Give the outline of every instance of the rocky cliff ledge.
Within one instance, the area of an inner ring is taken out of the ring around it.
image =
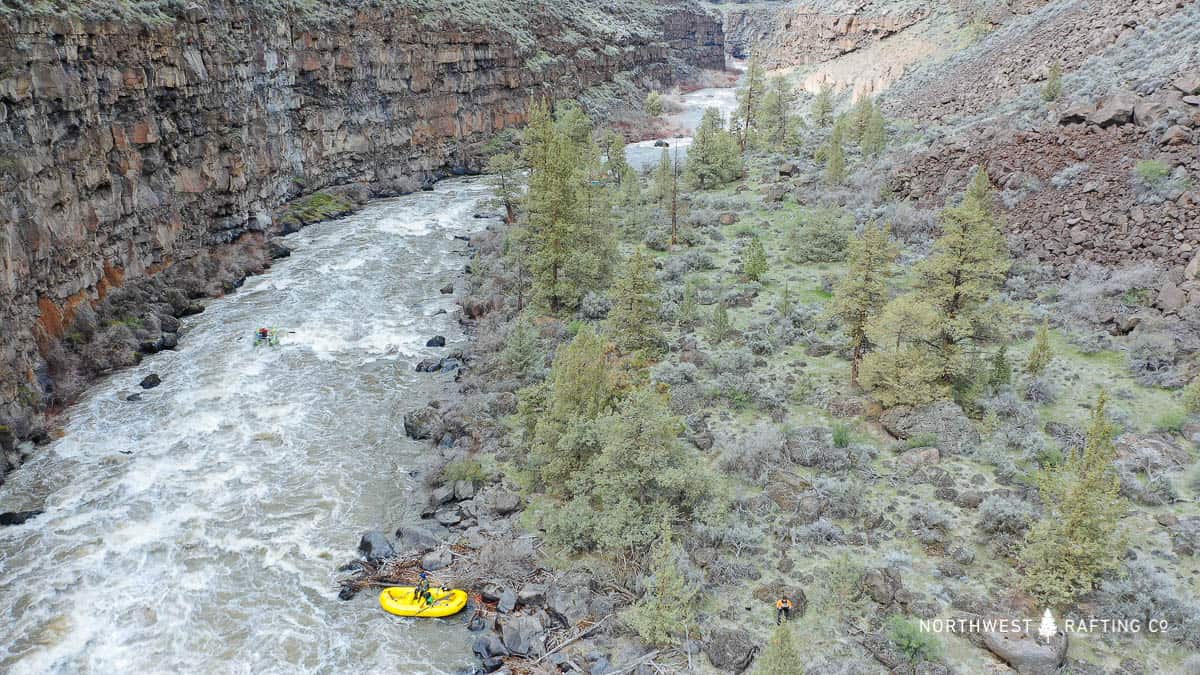
[[[499,129],[523,123],[529,101],[538,96],[572,97],[615,80],[630,88],[672,79],[677,66],[720,68],[724,62],[721,23],[684,0],[674,3],[611,3],[583,18],[544,2],[526,22],[521,36],[488,24],[488,17],[420,16],[389,1],[343,10],[336,21],[256,12],[254,3],[212,0],[150,23],[0,14],[0,349],[0,472],[15,460],[14,441],[39,435],[32,413],[69,402],[90,377],[137,359],[137,353],[173,346],[176,316],[199,309],[191,299],[230,288],[267,259],[262,242],[281,229],[280,207],[300,201],[299,213],[327,214],[344,201],[411,191],[439,175],[472,169],[480,146]]]

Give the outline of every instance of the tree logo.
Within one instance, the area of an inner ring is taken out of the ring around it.
[[[1056,621],[1050,609],[1047,608],[1042,617],[1038,631],[1038,635],[1044,640],[1048,642],[1057,634],[1058,630]]]

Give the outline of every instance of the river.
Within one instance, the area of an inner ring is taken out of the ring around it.
[[[371,592],[344,603],[337,599],[336,568],[352,557],[364,529],[392,529],[409,513],[416,514],[414,477],[428,448],[404,437],[402,414],[453,386],[451,375],[414,373],[414,363],[426,356],[449,353],[465,339],[453,315],[454,298],[438,291],[464,267],[464,242],[453,238],[484,226],[473,217],[489,194],[481,178],[439,182],[434,191],[374,202],[353,216],[316,225],[284,239],[295,253],[186,322],[179,350],[159,353],[96,384],[66,416],[64,436],[41,450],[0,488],[0,511],[42,505],[46,513],[20,526],[0,528],[0,606],[4,607],[0,671],[13,673],[292,672],[450,672],[472,665],[468,634],[454,622],[404,619],[383,613]],[[252,347],[251,332],[263,325],[285,330],[280,347]],[[162,385],[142,393],[140,403],[123,400],[151,372],[161,375]],[[448,337],[446,349],[424,347],[435,333]]]
[[[485,180],[464,178],[440,182],[433,191],[373,202],[352,216],[312,226],[282,240],[295,251],[229,297],[211,302],[204,313],[186,319],[178,351],[163,351],[94,385],[66,414],[62,437],[40,450],[0,488],[0,511],[43,508],[46,512],[23,525],[0,528],[0,607],[4,607],[0,673],[232,673],[359,672],[449,673],[471,668],[470,637],[457,620],[416,620],[394,617],[380,610],[374,593],[339,602],[336,567],[352,558],[361,532],[391,529],[420,510],[417,477],[428,447],[405,438],[402,414],[454,388],[451,374],[416,374],[414,364],[424,357],[448,354],[466,338],[454,318],[454,298],[439,291],[464,268],[463,242],[455,238],[484,226],[473,214],[484,209],[490,192]],[[693,127],[707,105],[718,105],[726,116],[733,106],[732,89],[707,89],[676,97],[678,123]],[[629,160],[638,168],[655,164],[661,151],[649,141],[629,146]],[[252,347],[252,332],[259,326],[279,327],[283,342],[277,347]],[[161,375],[162,385],[144,392],[137,385],[150,372]],[[434,334],[448,338],[443,349],[424,347]],[[686,152],[687,138],[668,140]]]

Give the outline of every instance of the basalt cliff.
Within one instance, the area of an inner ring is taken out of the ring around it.
[[[482,144],[501,129],[522,124],[530,101],[542,97],[618,100],[623,94],[668,81],[689,68],[723,68],[724,50],[720,21],[687,3],[615,3],[581,18],[549,2],[521,19],[522,33],[483,18],[446,20],[390,2],[341,10],[335,19],[258,11],[252,3],[214,0],[151,22],[0,13],[0,400],[0,470],[19,460],[18,441],[46,435],[35,414],[69,402],[93,376],[176,344],[179,316],[200,310],[195,298],[230,290],[240,278],[270,263],[269,237],[371,197],[409,192],[441,175],[475,171]]]

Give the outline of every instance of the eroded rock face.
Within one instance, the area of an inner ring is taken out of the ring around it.
[[[113,292],[192,264],[199,280],[211,279],[218,269],[253,270],[284,249],[263,250],[266,239],[281,229],[279,206],[320,191],[343,193],[347,202],[416,190],[436,176],[478,169],[478,150],[498,130],[523,123],[529,101],[538,97],[569,98],[621,75],[641,84],[671,79],[668,57],[699,67],[723,66],[723,35],[719,21],[684,0],[616,40],[601,36],[594,25],[563,26],[553,13],[530,18],[533,44],[561,58],[535,69],[526,63],[538,52],[501,31],[444,20],[431,26],[383,2],[347,10],[345,19],[313,27],[261,14],[234,0],[194,3],[166,25],[150,26],[6,15],[0,25],[0,190],[6,197],[0,241],[0,422],[26,419],[46,393],[36,374],[82,309]],[[564,44],[563,33],[580,34],[580,43]]]

